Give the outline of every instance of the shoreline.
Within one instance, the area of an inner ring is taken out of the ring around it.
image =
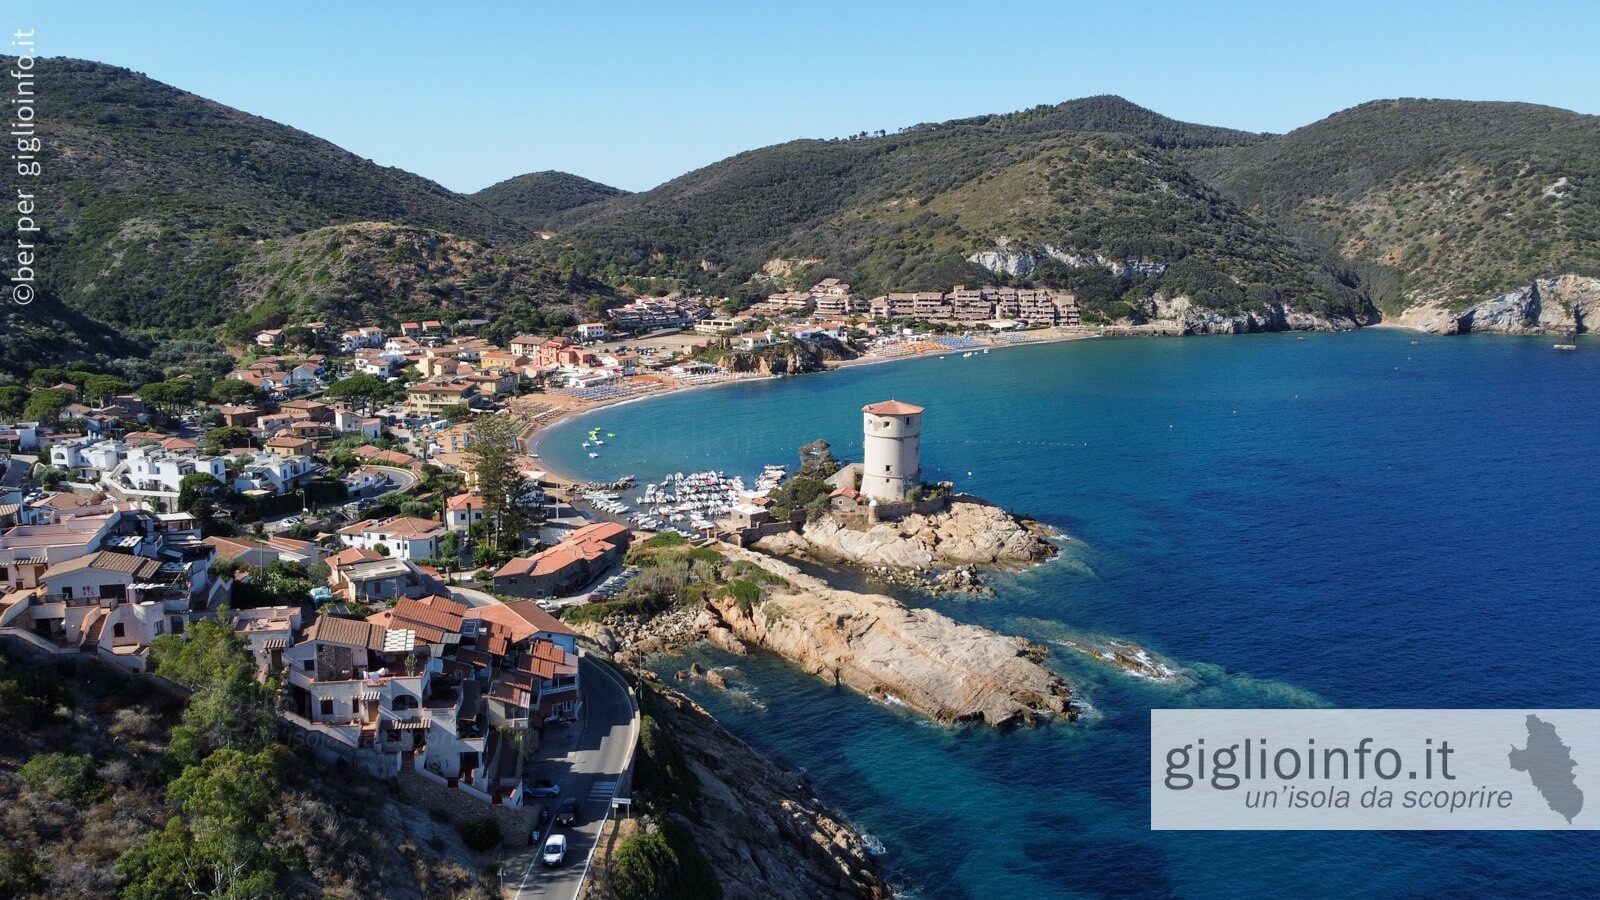
[[[625,405],[649,401],[690,391],[774,380],[784,377],[806,377],[826,375],[837,370],[939,357],[968,352],[992,351],[1070,342],[1105,337],[1101,332],[1084,332],[1062,333],[1058,331],[1036,340],[1008,342],[971,349],[956,349],[930,350],[890,357],[862,356],[852,360],[842,360],[819,371],[787,376],[768,375],[747,377],[706,384],[680,384],[633,396],[604,401],[580,408],[568,408],[537,426],[527,437],[527,454],[538,453],[545,434],[557,426],[572,422],[592,413]],[[557,488],[566,488],[586,481],[548,465],[541,454],[537,459],[546,478]]]

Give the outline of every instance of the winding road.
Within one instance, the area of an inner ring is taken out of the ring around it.
[[[550,733],[545,742],[545,749],[565,748],[565,754],[540,764],[536,776],[554,781],[561,788],[560,798],[575,797],[579,800],[578,825],[560,829],[568,838],[567,860],[560,867],[546,868],[538,858],[544,840],[556,826],[550,824],[529,846],[507,856],[502,862],[501,877],[504,897],[519,900],[532,898],[566,900],[577,897],[589,858],[613,796],[626,795],[633,746],[637,743],[639,723],[635,699],[623,675],[611,666],[585,655],[579,659],[584,698],[578,723]],[[558,799],[541,801],[554,809]]]

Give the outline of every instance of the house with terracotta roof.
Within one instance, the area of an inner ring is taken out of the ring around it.
[[[265,443],[265,449],[271,454],[282,457],[301,456],[309,456],[315,452],[316,444],[313,440],[288,434],[279,434],[268,439]]]
[[[379,520],[365,520],[340,529],[338,533],[340,543],[346,547],[356,547],[372,550],[381,545],[389,551],[389,555],[399,559],[410,560],[437,557],[438,545],[447,530],[443,522],[407,516],[395,516]]]
[[[14,629],[57,646],[95,654],[125,667],[142,670],[152,641],[163,634],[182,634],[188,623],[209,613],[213,605],[225,599],[224,583],[210,579],[207,567],[210,557],[198,555],[191,561],[167,560],[110,550],[96,550],[48,566],[38,577],[34,587],[7,595],[0,611],[0,630]]]
[[[465,493],[452,496],[446,501],[446,526],[450,531],[466,532],[472,525],[484,522],[484,502],[482,497],[476,493]]]
[[[580,588],[622,561],[631,539],[631,532],[623,525],[607,522],[593,524],[577,529],[561,543],[528,557],[513,558],[493,574],[496,593],[522,597],[549,597]]]

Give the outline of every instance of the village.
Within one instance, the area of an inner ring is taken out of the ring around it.
[[[226,623],[275,691],[281,725],[325,759],[512,817],[535,811],[542,826],[586,704],[625,725],[631,706],[613,671],[589,661],[567,611],[612,599],[638,574],[628,550],[655,535],[743,547],[804,525],[808,510],[773,503],[788,467],[772,466],[750,487],[716,473],[682,474],[647,487],[638,513],[617,501],[619,485],[577,485],[545,470],[534,449],[537,431],[569,415],[626,399],[758,376],[717,360],[808,345],[842,365],[923,354],[987,352],[990,348],[1089,335],[1069,294],[992,287],[858,299],[831,277],[802,292],[782,292],[733,315],[718,316],[710,302],[675,297],[640,299],[559,335],[519,335],[502,347],[478,336],[484,320],[429,320],[335,330],[322,321],[261,330],[230,373],[200,397],[178,380],[120,392],[69,380],[35,389],[59,396],[54,417],[0,423],[0,634],[39,654],[91,656],[133,673],[150,671],[153,644],[214,618]],[[841,520],[868,524],[940,508],[948,489],[922,494],[917,453],[921,408],[891,400],[865,408],[868,458],[830,473],[822,503]],[[501,435],[515,522],[480,491],[478,466],[487,432]],[[604,805],[621,786],[602,771],[583,800]]]

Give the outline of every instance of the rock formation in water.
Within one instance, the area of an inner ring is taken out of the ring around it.
[[[967,496],[957,496],[946,511],[929,515],[914,514],[893,522],[881,522],[866,528],[853,527],[840,517],[827,516],[805,525],[802,531],[764,537],[754,546],[772,553],[873,567],[881,566],[914,570],[943,570],[974,566],[1021,565],[1055,556],[1057,549],[1047,538],[1047,528],[1015,516],[998,507]]]
[[[776,652],[810,673],[885,702],[898,702],[941,723],[980,723],[998,727],[1035,723],[1051,717],[1074,718],[1068,684],[1041,664],[1046,648],[1027,640],[956,622],[931,609],[909,609],[890,597],[842,591],[779,560],[745,550],[731,550],[787,580],[787,587],[772,587],[762,602],[746,605],[729,596],[710,599],[708,632],[724,627],[736,639]]]

